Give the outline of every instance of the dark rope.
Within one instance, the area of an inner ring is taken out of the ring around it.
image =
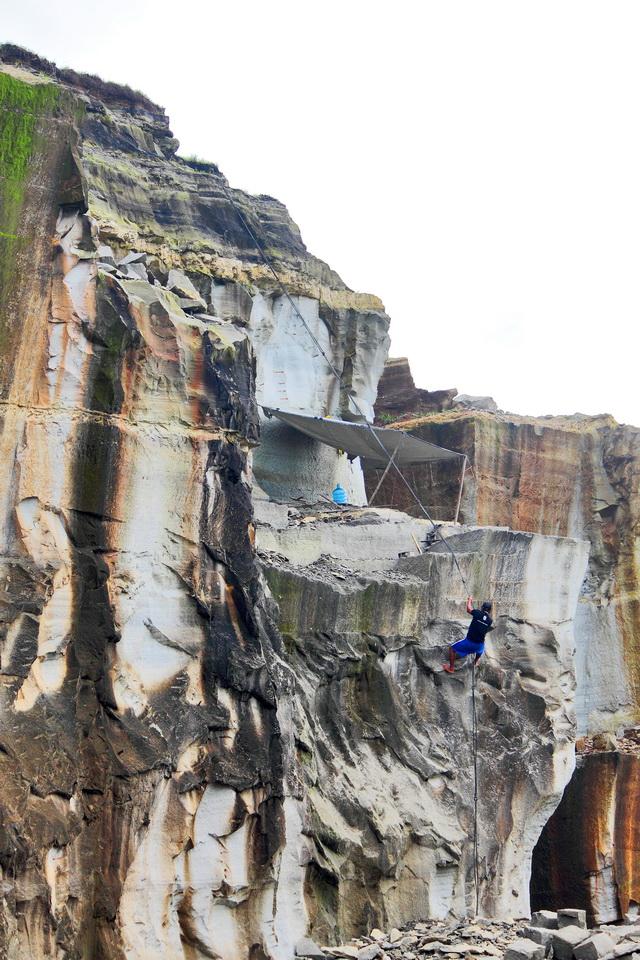
[[[235,212],[241,224],[255,245],[265,265],[274,278],[279,287],[297,316],[302,323],[313,342],[339,384],[343,386],[342,376],[327,355],[286,288],[258,238],[247,222],[235,201],[223,177],[221,181],[223,189],[232,208]],[[414,489],[386,449],[377,435],[372,425],[367,419],[355,398],[350,392],[348,398],[378,444],[382,452],[396,472],[419,508],[432,525],[434,535],[441,541],[450,552],[466,592],[468,590],[467,584],[453,549],[446,539],[440,532],[438,527]]]
[[[475,697],[476,679],[476,666],[474,662],[472,669],[472,739],[473,761],[474,789],[473,803],[474,807],[473,826],[474,879],[475,905],[475,915],[477,918],[479,911],[479,886],[478,847],[478,780],[477,757],[477,741],[478,737],[477,730],[476,696]]]

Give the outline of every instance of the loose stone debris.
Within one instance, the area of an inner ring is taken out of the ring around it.
[[[308,940],[298,945],[296,956],[317,959],[322,957],[340,960],[475,960],[485,956],[505,960],[613,960],[627,956],[632,960],[640,960],[640,919],[633,923],[588,928],[584,910],[567,909],[556,912],[539,910],[528,920],[504,922],[483,918],[461,921],[434,920],[416,923],[402,930],[394,928],[386,932],[375,927],[369,934],[341,945],[320,947]],[[305,945],[310,952],[304,953]]]

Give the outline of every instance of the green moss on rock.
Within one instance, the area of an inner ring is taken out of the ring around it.
[[[53,113],[59,102],[60,90],[55,84],[28,84],[0,71],[0,299],[4,299],[11,276],[17,248],[22,240],[19,225],[32,158],[37,150],[40,136],[38,119]]]

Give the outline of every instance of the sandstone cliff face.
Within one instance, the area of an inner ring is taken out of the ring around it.
[[[466,474],[460,519],[467,522],[504,525],[512,529],[585,539],[591,543],[590,565],[578,608],[576,636],[576,666],[578,674],[577,708],[581,732],[597,732],[640,720],[640,656],[637,648],[640,631],[639,585],[640,581],[638,525],[640,518],[640,429],[618,424],[610,417],[528,418],[505,414],[454,411],[397,422],[413,434],[467,454],[471,467]],[[436,517],[446,519],[454,516],[460,476],[448,467],[435,465],[432,469],[414,468],[408,475]],[[390,476],[378,496],[378,502],[413,512],[404,489]],[[376,483],[374,474],[368,480],[369,490]]]
[[[417,435],[467,454],[470,464],[465,481],[461,515],[465,521],[500,524],[513,529],[584,538],[590,541],[590,561],[577,609],[575,635],[577,684],[576,707],[581,734],[613,733],[623,727],[637,725],[640,717],[638,640],[640,633],[638,598],[639,583],[640,429],[618,424],[610,417],[527,418],[501,413],[447,411],[440,414],[398,419],[398,425]],[[638,879],[632,865],[640,856],[634,801],[636,756],[615,752],[615,736],[606,753],[584,757],[561,806],[545,830],[534,859],[533,893],[535,906],[561,906],[570,901],[587,909],[593,916],[608,920],[622,917],[638,898]],[[455,509],[459,478],[446,468],[435,466],[432,471],[413,470],[412,480],[437,517],[451,517]],[[412,509],[392,477],[385,484],[378,502]],[[368,476],[369,489],[377,478]]]
[[[270,589],[278,604],[279,624],[297,681],[294,730],[304,792],[306,895],[312,933],[320,941],[358,933],[363,916],[371,927],[474,911],[471,669],[464,668],[451,679],[440,669],[447,644],[464,635],[463,584],[448,551],[436,546],[424,555],[397,559],[398,547],[423,538],[430,525],[398,513],[367,511],[346,524],[327,518],[307,521],[271,513],[258,525],[258,543]],[[486,530],[446,531],[463,572],[472,589],[493,594],[501,614],[478,682],[479,842],[479,903],[481,915],[522,916],[528,911],[530,862],[533,848],[573,769],[575,728],[572,617],[587,558],[585,543]]]
[[[397,559],[425,536],[425,525],[404,516],[367,515],[348,526],[290,522],[283,496],[326,494],[340,477],[356,498],[364,493],[358,465],[262,423],[260,402],[308,412],[354,414],[350,396],[369,414],[387,346],[387,319],[377,299],[351,292],[327,266],[310,255],[280,202],[231,190],[215,165],[180,160],[163,111],[138,93],[66,72],[19,52],[2,47],[0,69],[2,156],[0,244],[0,764],[0,957],[289,960],[305,931],[331,941],[373,925],[472,908],[469,674],[443,681],[438,669],[444,643],[460,635],[463,589],[447,553]],[[572,771],[573,735],[572,619],[587,550],[579,540],[470,531],[459,537],[460,561],[475,592],[491,590],[507,606],[479,690],[482,796],[502,786],[499,808],[482,811],[480,876],[482,909],[502,914],[526,911],[530,850]],[[230,195],[279,269],[290,295],[343,376],[341,391],[306,340],[295,312],[266,268],[230,203]],[[253,494],[258,505],[260,556],[256,555]]]
[[[640,900],[640,828],[639,824],[640,784],[640,758],[634,753],[609,751],[589,754],[578,758],[577,769],[559,807],[546,825],[537,846],[531,888],[534,908],[554,902],[571,902],[586,910],[596,922],[612,922],[628,914],[636,917]]]
[[[247,452],[258,436],[253,363],[249,340],[231,326],[183,312],[178,295],[142,277],[98,266],[102,236],[87,193],[89,169],[82,158],[81,130],[106,121],[97,104],[62,90],[33,100],[20,77],[0,74],[12,99],[3,108],[23,112],[32,129],[23,195],[9,251],[18,265],[6,273],[10,291],[3,301],[1,532],[2,636],[0,735],[2,743],[2,948],[5,956],[97,957],[204,956],[214,928],[223,956],[261,955],[278,931],[262,931],[263,904],[277,901],[284,827],[282,743],[277,730],[273,636],[260,620],[261,589],[253,555]]]
[[[284,841],[288,814],[283,781],[283,739],[277,718],[278,636],[263,612],[262,591],[253,552],[248,457],[258,438],[256,370],[251,338],[258,342],[258,381],[273,362],[268,341],[288,337],[281,299],[238,223],[215,166],[193,169],[173,156],[175,146],[162,110],[125,90],[64,81],[7,64],[0,73],[3,141],[10,159],[2,195],[2,474],[0,478],[2,593],[2,823],[1,862],[5,877],[2,947],[7,956],[225,956],[289,956],[306,920],[283,877],[291,867]],[[369,360],[386,347],[386,319],[375,299],[352,294],[326,266],[308,255],[282,205],[268,198],[251,199],[237,192],[236,201],[280,266],[302,309],[330,328],[334,362],[344,362],[346,387],[342,398],[316,383],[319,413],[335,409],[362,386],[362,404],[373,400]],[[370,352],[357,349],[369,318],[379,331]]]

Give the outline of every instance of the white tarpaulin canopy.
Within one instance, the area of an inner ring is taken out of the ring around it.
[[[432,461],[462,459],[463,455],[410,435],[401,430],[369,426],[363,423],[355,423],[334,419],[302,415],[268,407],[262,407],[267,417],[273,416],[303,433],[319,441],[335,448],[344,450],[351,458],[360,457],[367,460],[371,466],[387,466],[390,457],[394,455],[394,461],[398,466],[417,464]]]

